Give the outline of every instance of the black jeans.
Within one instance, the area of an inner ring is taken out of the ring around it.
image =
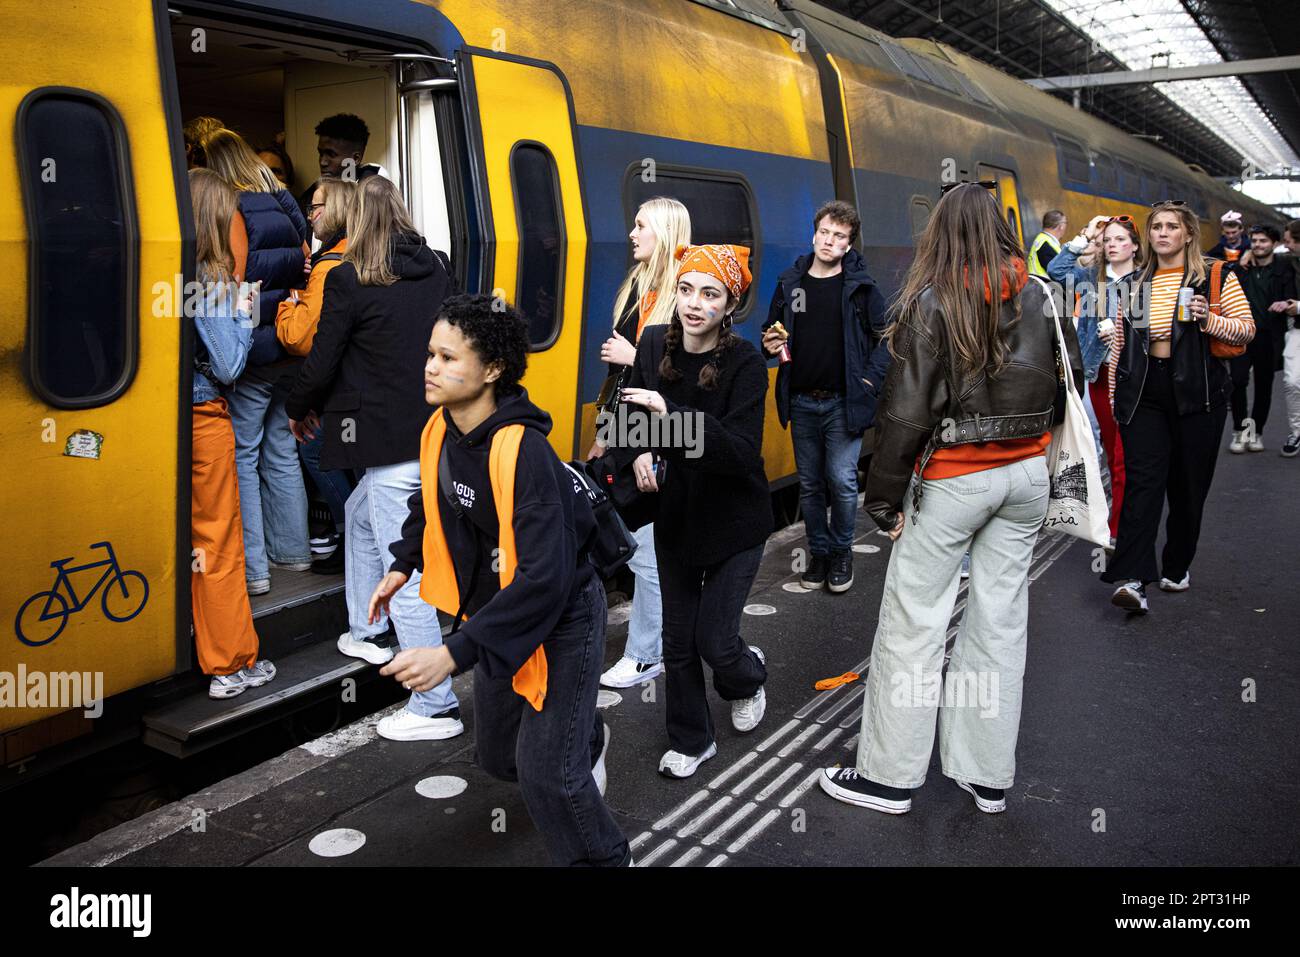
[[[1163,576],[1178,582],[1189,569],[1196,551],[1205,500],[1213,479],[1227,412],[1225,404],[1187,415],[1179,415],[1174,396],[1170,360],[1151,358],[1143,391],[1129,425],[1120,424],[1125,460],[1126,481],[1115,552],[1100,579],[1110,583],[1134,580],[1147,584]],[[1166,497],[1169,505],[1165,544],[1158,571],[1155,550],[1160,518]]]
[[[763,545],[757,545],[714,565],[702,567],[686,564],[656,542],[663,610],[662,636],[666,686],[666,723],[671,749],[696,757],[714,742],[714,729],[704,682],[703,662],[712,669],[714,689],[723,700],[732,701],[754,696],[767,679],[765,667],[743,641],[739,633],[743,608],[762,559]]]
[[[1229,361],[1233,387],[1231,397],[1233,425],[1234,432],[1242,430],[1247,408],[1247,389],[1248,379],[1252,371],[1254,375],[1254,394],[1251,417],[1254,421],[1256,436],[1261,435],[1270,410],[1274,376],[1277,368],[1281,347],[1274,330],[1275,322],[1267,320],[1257,323],[1256,335],[1249,344],[1244,354]]]
[[[474,689],[477,758],[481,767],[495,778],[518,782],[530,816],[545,842],[553,862],[558,865],[622,866],[629,856],[629,846],[599,792],[590,771],[603,743],[604,725],[595,707],[604,652],[606,609],[604,588],[595,576],[569,604],[553,632],[543,643],[548,666],[547,691],[542,710],[538,713],[513,690],[510,678],[490,678],[481,663],[475,668]]]

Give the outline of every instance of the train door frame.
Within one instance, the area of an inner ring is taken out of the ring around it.
[[[1004,217],[1008,212],[1014,214],[1014,223],[1010,223],[1020,245],[1024,247],[1024,236],[1023,219],[1019,198],[1018,180],[1016,170],[979,162],[977,166],[977,178],[981,180],[992,179],[996,181],[999,206]]]

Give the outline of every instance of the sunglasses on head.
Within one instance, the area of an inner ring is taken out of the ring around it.
[[[996,190],[997,186],[996,181],[986,180],[975,182],[964,180],[956,182],[945,184],[941,186],[941,196],[946,194],[952,190],[962,186],[979,186],[989,190]]]
[[[1113,223],[1125,223],[1130,225],[1134,223],[1133,217],[1126,214],[1121,214],[1107,219],[1105,225],[1109,225]]]
[[[1188,205],[1186,201],[1180,200],[1163,200],[1157,202],[1151,203],[1150,207],[1154,209],[1165,207],[1187,207]]]

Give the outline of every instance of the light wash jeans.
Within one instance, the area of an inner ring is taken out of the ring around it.
[[[913,523],[910,491],[906,496],[905,527],[890,556],[868,675],[856,764],[859,773],[880,784],[913,790],[924,783],[933,749],[937,711],[943,774],[958,780],[1004,790],[1013,784],[1027,638],[1028,568],[1048,504],[1049,480],[1045,457],[1038,457],[950,479],[925,481],[918,521]],[[958,568],[967,547],[972,557],[968,596],[946,677],[940,688],[946,634],[959,585]]]
[[[345,558],[345,590],[350,634],[359,641],[385,632],[389,626],[385,615],[373,626],[366,621],[371,594],[394,560],[388,547],[401,537],[401,528],[408,514],[408,498],[421,487],[419,461],[415,460],[388,466],[367,468],[346,503]],[[400,648],[440,647],[442,640],[436,609],[419,596],[421,574],[417,569],[391,600],[390,608]],[[459,705],[449,678],[428,692],[413,692],[405,708],[418,716],[429,717]]]
[[[1108,462],[1102,441],[1101,430],[1092,402],[1090,384],[1085,381],[1085,387],[1081,396],[1092,429],[1099,462],[1104,463]]]
[[[1287,331],[1285,335],[1283,356],[1284,362],[1283,376],[1288,425],[1288,434],[1300,435],[1300,325]],[[1300,320],[1292,319],[1292,323],[1300,323]]]
[[[270,577],[269,561],[287,564],[311,561],[308,526],[308,503],[294,435],[290,432],[285,402],[292,379],[265,367],[245,370],[227,398],[236,442],[235,454],[243,528],[247,581],[252,582]]]
[[[654,664],[662,660],[662,602],[655,548],[653,522],[633,532],[638,547],[628,564],[635,577],[635,582],[627,641],[624,655],[642,664]]]

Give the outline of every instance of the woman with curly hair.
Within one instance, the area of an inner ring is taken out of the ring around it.
[[[519,381],[526,369],[528,324],[514,308],[501,309],[488,294],[448,298],[431,332],[424,371],[424,401],[437,408],[425,426],[420,445],[420,487],[411,495],[401,539],[392,546],[393,563],[370,600],[369,617],[375,621],[412,575],[422,571],[421,599],[453,616],[454,625],[443,646],[405,649],[381,670],[417,693],[436,687],[454,674],[474,669],[476,749],[480,765],[493,777],[518,782],[530,815],[557,865],[625,866],[631,862],[628,844],[603,800],[608,732],[595,707],[607,620],[603,584],[587,557],[597,528],[586,494],[548,444],[551,417],[531,402]]]
[[[625,400],[680,423],[681,429],[644,429],[662,440],[653,450],[638,450],[633,466],[641,491],[661,491],[655,526],[655,541],[663,604],[663,648],[666,677],[666,719],[670,749],[660,758],[659,771],[670,777],[687,778],[718,751],[704,683],[703,663],[709,664],[716,693],[731,704],[732,727],[739,732],[753,731],[765,714],[765,656],[739,637],[742,610],[761,561],[764,543],[772,529],[770,499],[761,451],[768,376],[766,364],[754,346],[733,332],[733,314],[750,280],[748,247],[706,244],[678,249],[676,311],[669,325],[648,327],[642,334]],[[697,442],[673,441],[673,433],[698,436]],[[667,465],[660,474],[654,462],[657,452]]]

